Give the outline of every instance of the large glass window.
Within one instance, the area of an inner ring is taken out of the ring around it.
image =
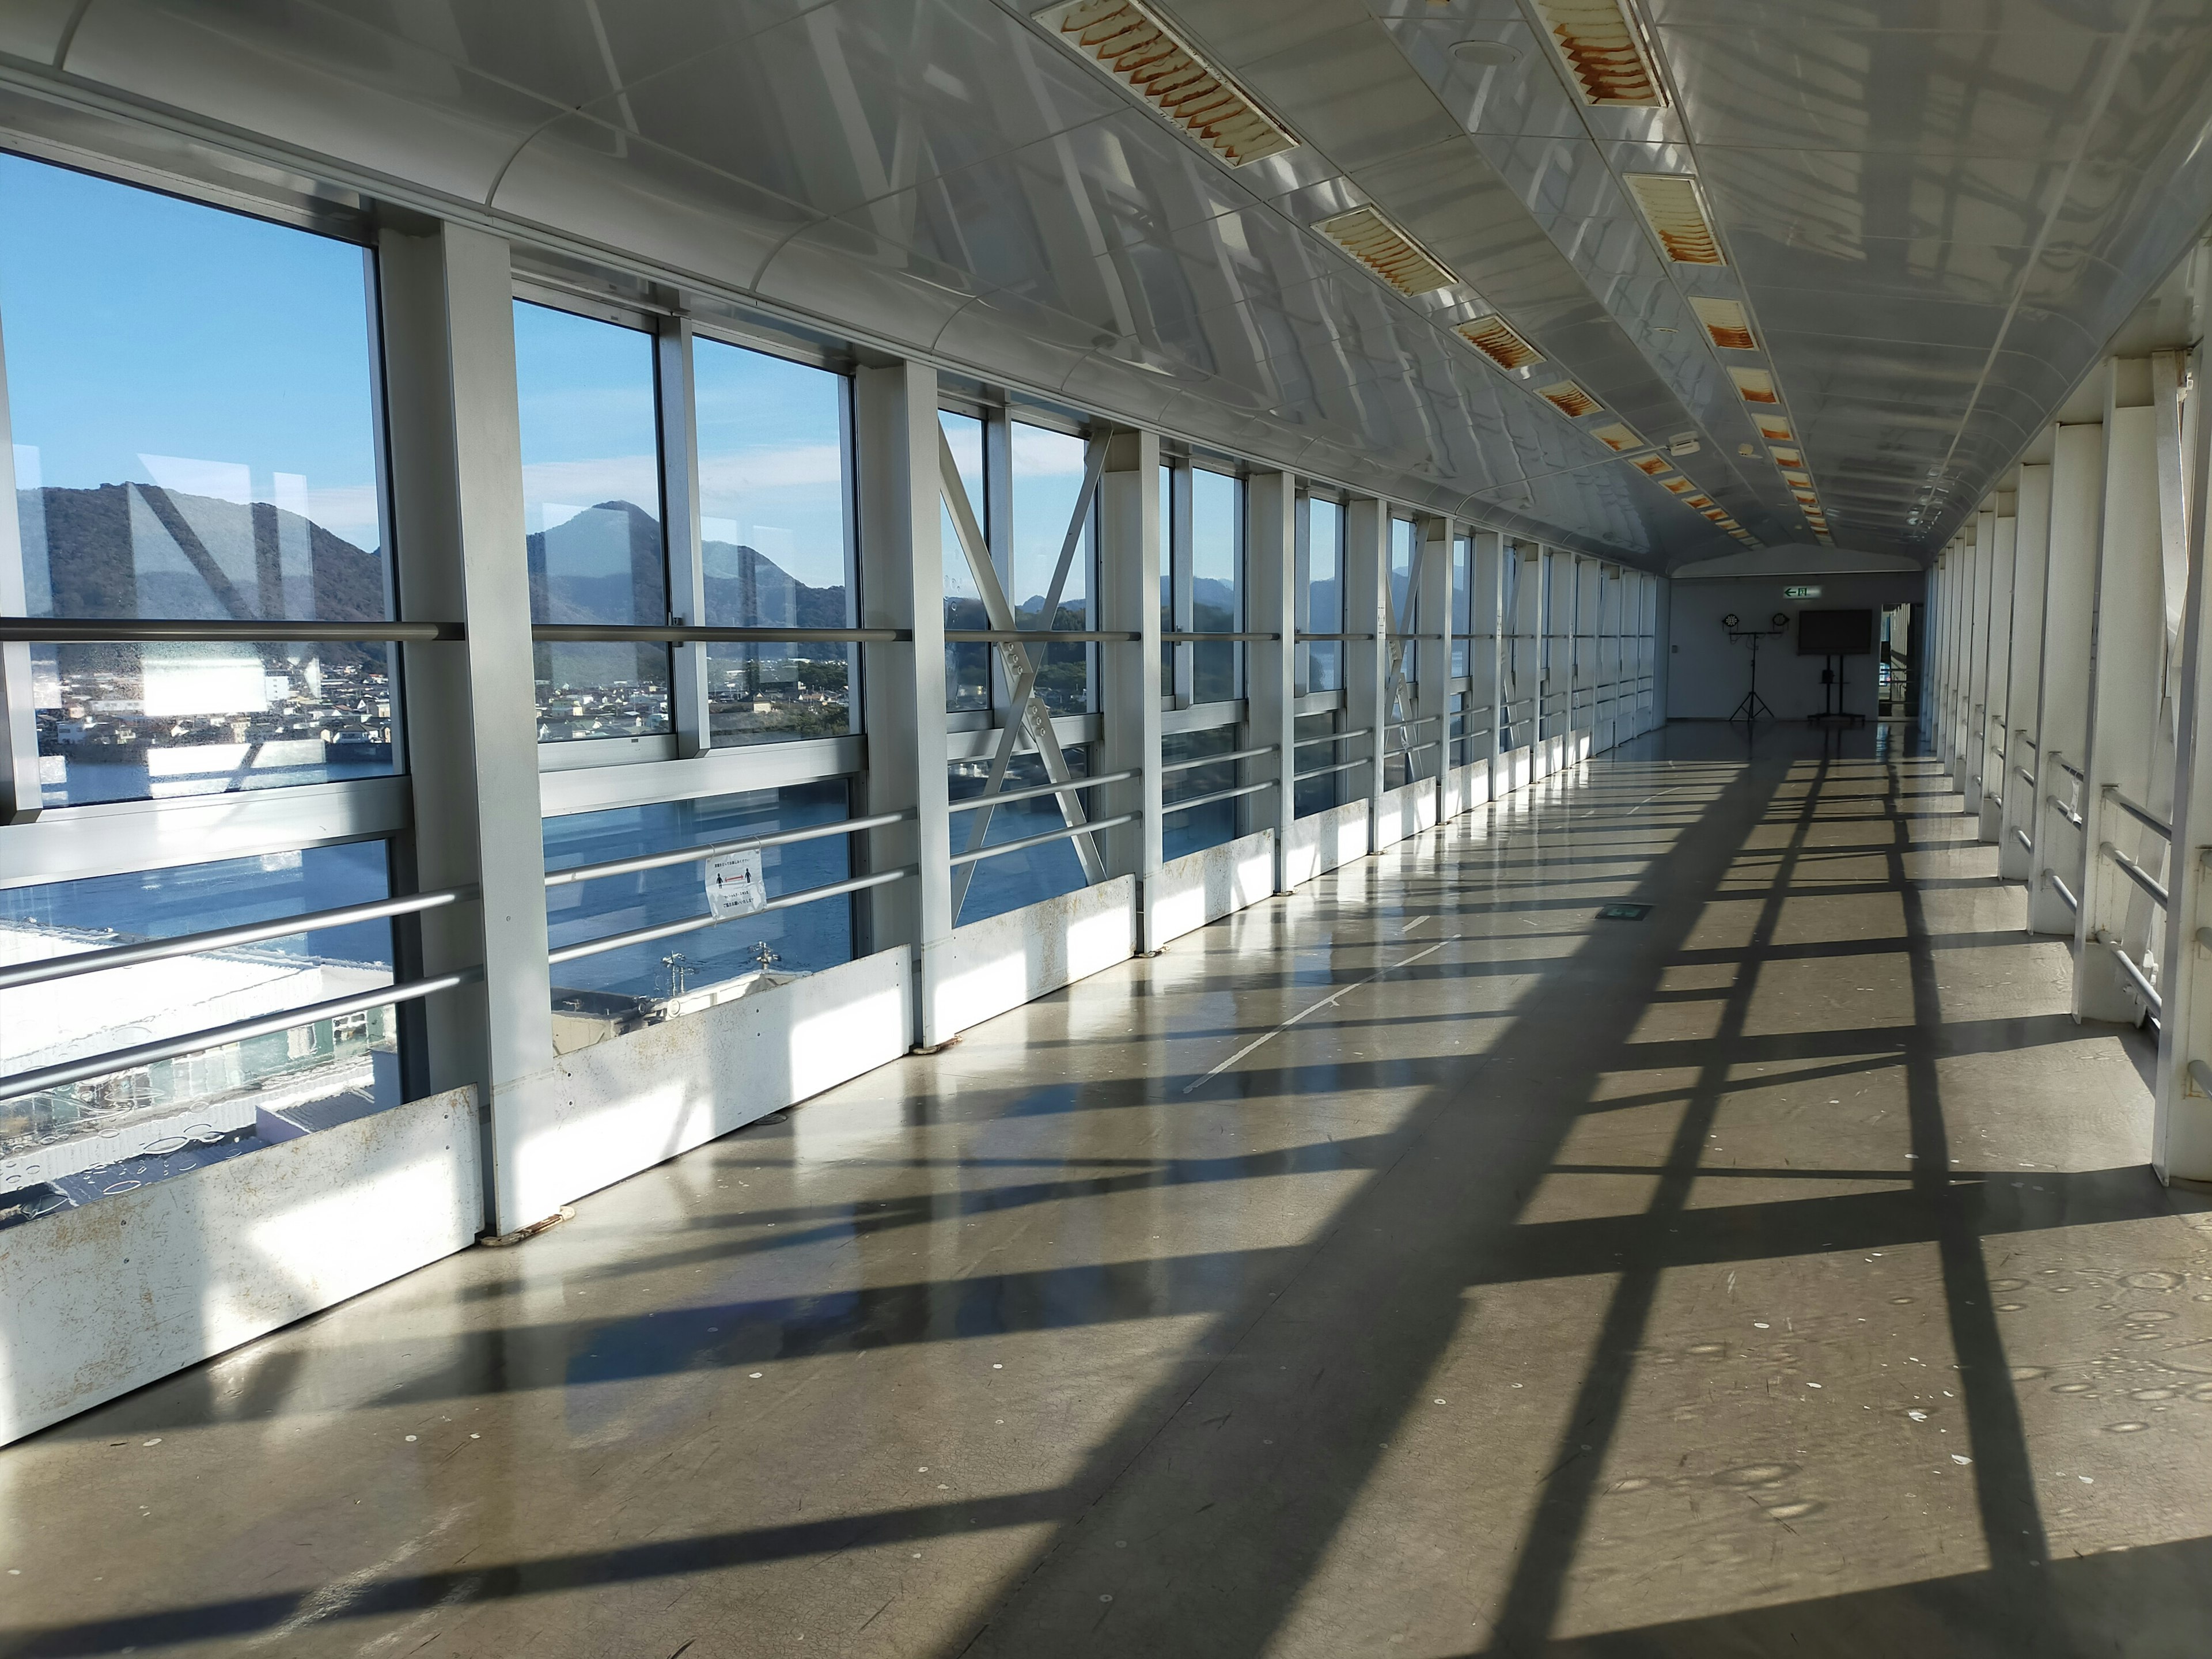
[[[0,295],[27,613],[40,617],[381,621],[392,615],[377,471],[367,256],[359,247],[13,156],[0,156]],[[230,791],[385,773],[393,767],[390,647],[380,644],[178,644],[43,646],[32,653],[43,801],[49,805]]]
[[[740,915],[696,932],[580,957],[551,969],[556,1050],[567,1052],[720,1000],[849,960],[854,951],[853,899],[842,894],[779,910]],[[545,865],[549,872],[639,855],[724,842],[842,820],[850,815],[847,781],[830,779],[799,786],[561,817],[544,824]],[[709,914],[707,865],[691,863],[554,886],[548,892],[550,939],[553,949]],[[853,873],[850,836],[835,836],[757,850],[759,890],[770,899],[847,879]]]
[[[1195,468],[1192,473],[1190,548],[1192,586],[1191,632],[1233,634],[1243,628],[1244,543],[1244,485],[1241,478]],[[1233,700],[1242,696],[1242,645],[1233,641],[1198,643],[1194,647],[1193,700],[1199,703]]]
[[[947,629],[982,630],[990,626],[975,577],[959,540],[950,506],[941,507],[941,534],[945,586],[945,625]],[[941,410],[940,423],[953,455],[980,532],[989,538],[984,459],[983,422],[980,418]],[[990,646],[981,641],[946,645],[946,705],[949,711],[988,711],[991,704]]]
[[[1334,807],[1346,799],[1344,780],[1349,775],[1339,765],[1355,751],[1352,744],[1307,741],[1332,736],[1340,729],[1340,717],[1335,710],[1297,718],[1295,724],[1298,773],[1295,788],[1294,816],[1305,817]]]
[[[1237,762],[1220,761],[1164,774],[1163,857],[1170,859],[1216,846],[1236,837],[1238,800],[1218,800],[1194,806],[1178,806],[1178,801],[1195,800],[1237,787]],[[1232,752],[1236,746],[1237,727],[1226,726],[1194,732],[1166,735],[1162,741],[1163,767]]]
[[[1073,891],[1087,884],[1073,837],[1062,837],[1038,846],[976,860],[956,922],[972,922]],[[1046,796],[993,807],[982,845],[995,846],[1062,830],[1066,823],[1057,796]],[[988,784],[989,763],[981,760],[955,764],[948,780],[951,804],[951,844],[957,854],[969,849],[977,809],[963,804],[980,795]],[[1042,759],[1033,753],[1013,757],[1003,786],[1009,792],[1040,787],[1049,781]],[[1080,778],[1090,773],[1088,747],[1072,745],[1063,751],[1072,776]],[[1086,817],[1097,817],[1095,789],[1078,797]]]
[[[669,616],[662,522],[653,339],[642,331],[519,301],[514,309],[532,614],[533,623],[665,626]],[[534,649],[541,742],[637,736],[670,730],[670,657],[665,645],[596,643],[540,644]]]
[[[400,1091],[393,1011],[385,1008],[318,1022],[0,1103],[0,1226],[82,1204],[398,1103]],[[0,993],[0,1073],[16,1074],[383,988],[392,981],[392,924],[379,921],[130,965]],[[0,964],[18,965],[379,900],[389,895],[386,845],[374,842],[15,889],[0,893]]]
[[[1012,425],[1012,543],[1010,597],[1020,629],[1084,630],[1092,626],[1091,602],[1097,516],[1095,498],[1085,518],[1056,605],[1048,616],[1046,605],[1085,474],[1086,446],[1082,439],[1017,422]],[[1047,647],[1038,682],[1038,691],[1054,715],[1081,714],[1090,709],[1091,648],[1080,642]]]
[[[1460,534],[1453,538],[1451,572],[1451,639],[1449,674],[1455,678],[1466,678],[1470,672],[1469,641],[1473,632],[1473,538]]]
[[[855,622],[850,569],[848,381],[836,374],[702,338],[695,342],[694,374],[706,624],[714,627],[841,629]],[[794,642],[708,647],[708,697],[714,743],[736,744],[840,735],[850,731],[854,647],[845,644]]]
[[[1418,526],[1413,520],[1394,517],[1390,521],[1389,560],[1389,628],[1394,634],[1412,634],[1419,630],[1417,580],[1420,538]],[[1398,643],[1400,671],[1408,684],[1417,684],[1420,677],[1417,641],[1407,639]]]
[[[1340,502],[1311,496],[1307,500],[1307,536],[1306,628],[1309,632],[1340,634],[1345,631],[1343,581],[1344,511]],[[1315,641],[1305,645],[1304,688],[1310,692],[1342,690],[1343,643],[1340,641]]]

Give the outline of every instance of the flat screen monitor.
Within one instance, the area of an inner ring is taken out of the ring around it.
[[[1871,609],[1805,610],[1798,614],[1797,654],[1808,656],[1871,655],[1874,648],[1875,614]]]

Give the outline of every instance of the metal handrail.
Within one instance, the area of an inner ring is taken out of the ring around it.
[[[2192,1060],[2188,1062],[2187,1071],[2191,1079],[2207,1096],[2212,1096],[2212,1067],[2208,1067],[2205,1062],[2200,1060]]]
[[[1295,773],[1294,781],[1304,781],[1308,779],[1333,775],[1338,773],[1372,765],[1376,763],[1370,757],[1362,757],[1354,760]]]
[[[2033,849],[2033,841],[2027,833],[2019,826],[2014,825],[2012,833],[2024,848],[2032,854]]]
[[[0,969],[0,992],[136,964],[248,945],[310,931],[413,914],[479,897],[475,885],[465,885],[185,935],[76,953]]]
[[[2047,803],[2078,829],[2084,828],[2084,818],[2056,795],[2046,796]]]
[[[2014,735],[2031,750],[2037,750],[2039,753],[2039,748],[2034,738],[2027,734],[2022,730],[2015,730]]]
[[[1372,728],[1359,728],[1355,730],[1295,740],[1292,748],[1297,749],[1369,737],[1372,735]]]
[[[955,868],[990,857],[1017,851],[1136,821],[1140,813],[1130,812],[1065,827],[1036,836],[992,845],[953,855],[949,864]]]
[[[1073,778],[1066,783],[1050,783],[988,795],[952,799],[949,804],[949,811],[957,813],[1071,793],[1135,779],[1143,776],[1142,769],[1132,769],[1103,775]]]
[[[465,626],[457,623],[404,623],[390,621],[339,619],[326,621],[161,619],[31,618],[0,617],[0,641],[40,644],[167,642],[325,642],[387,641],[418,642],[465,639]]]
[[[1276,787],[1278,781],[1270,779],[1255,783],[1217,792],[1187,800],[1164,802],[1162,809],[1164,817]]]
[[[2100,842],[2100,852],[2117,865],[2126,876],[2164,908],[2170,903],[2167,890],[2159,883],[2133,859],[2117,849],[2112,842]]]
[[[2076,896],[2055,871],[2045,871],[2045,875],[2068,908],[2078,915],[2079,909],[2079,902]]]
[[[2054,763],[2079,782],[2086,784],[2086,775],[2084,772],[2069,763],[2062,754],[2054,752],[2052,758]]]
[[[918,875],[920,867],[911,866],[855,878],[779,896],[763,903],[757,910],[726,917],[707,915],[606,936],[550,951],[549,964],[557,966],[574,960],[634,945],[649,943],[765,913],[868,889]]]
[[[2159,819],[2121,793],[2116,786],[2107,784],[2103,792],[2106,799],[2170,843],[2172,838],[2172,826]]]
[[[1278,632],[1231,632],[1212,633],[1192,631],[1163,631],[1158,637],[1164,642],[1260,641],[1266,642],[1280,641],[1282,635]]]
[[[448,974],[394,985],[138,1045],[0,1079],[0,1100],[6,1100],[149,1065],[208,1049],[356,1012],[421,999],[482,978],[482,969],[471,967]]]
[[[732,853],[800,842],[879,828],[913,819],[916,814],[908,810],[858,819],[852,819],[667,852],[571,867],[545,873],[544,884],[549,889],[605,878],[706,861]]]
[[[2035,775],[2023,768],[2015,766],[2014,769],[2015,775],[2033,787],[2038,782]]]
[[[2141,969],[2124,951],[2114,945],[2113,958],[2126,977],[2132,981],[2136,992],[2147,1004],[2153,1014],[2162,1016],[2162,998]]]
[[[1322,633],[1298,631],[1295,636],[1297,641],[1371,641],[1376,639],[1377,635],[1371,632],[1358,633]]]
[[[707,625],[552,624],[532,624],[532,637],[536,643],[729,643],[749,644],[881,642],[910,641],[914,637],[911,629],[830,629],[768,626],[724,627]]]
[[[1162,765],[1159,769],[1163,775],[1216,764],[1220,764],[1276,754],[1276,748],[1271,744],[1212,755]]]
[[[1136,642],[1144,637],[1140,632],[1126,630],[964,629],[945,629],[943,637],[947,643],[1025,643],[1046,645],[1085,642]]]

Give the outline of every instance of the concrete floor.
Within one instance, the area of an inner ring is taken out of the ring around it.
[[[730,1656],[2203,1655],[2212,1649],[2212,1220],[2149,1175],[2146,1041],[2066,1015],[2067,945],[2021,934],[2022,907],[1929,760],[1876,758],[1876,733],[1818,734],[1680,726],[1139,961],[584,1201],[577,1219],[513,1251],[474,1250],[0,1454],[0,1655]],[[1615,898],[1650,903],[1644,921],[1595,919]]]

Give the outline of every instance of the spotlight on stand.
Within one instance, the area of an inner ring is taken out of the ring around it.
[[[1748,641],[1751,647],[1749,683],[1747,695],[1729,716],[1730,724],[1741,720],[1748,726],[1754,726],[1759,719],[1777,719],[1771,708],[1759,696],[1756,687],[1758,652],[1762,639],[1786,634],[1790,620],[1786,613],[1774,612],[1770,627],[1763,629],[1744,629],[1736,613],[1724,613],[1720,621],[1732,642]]]

